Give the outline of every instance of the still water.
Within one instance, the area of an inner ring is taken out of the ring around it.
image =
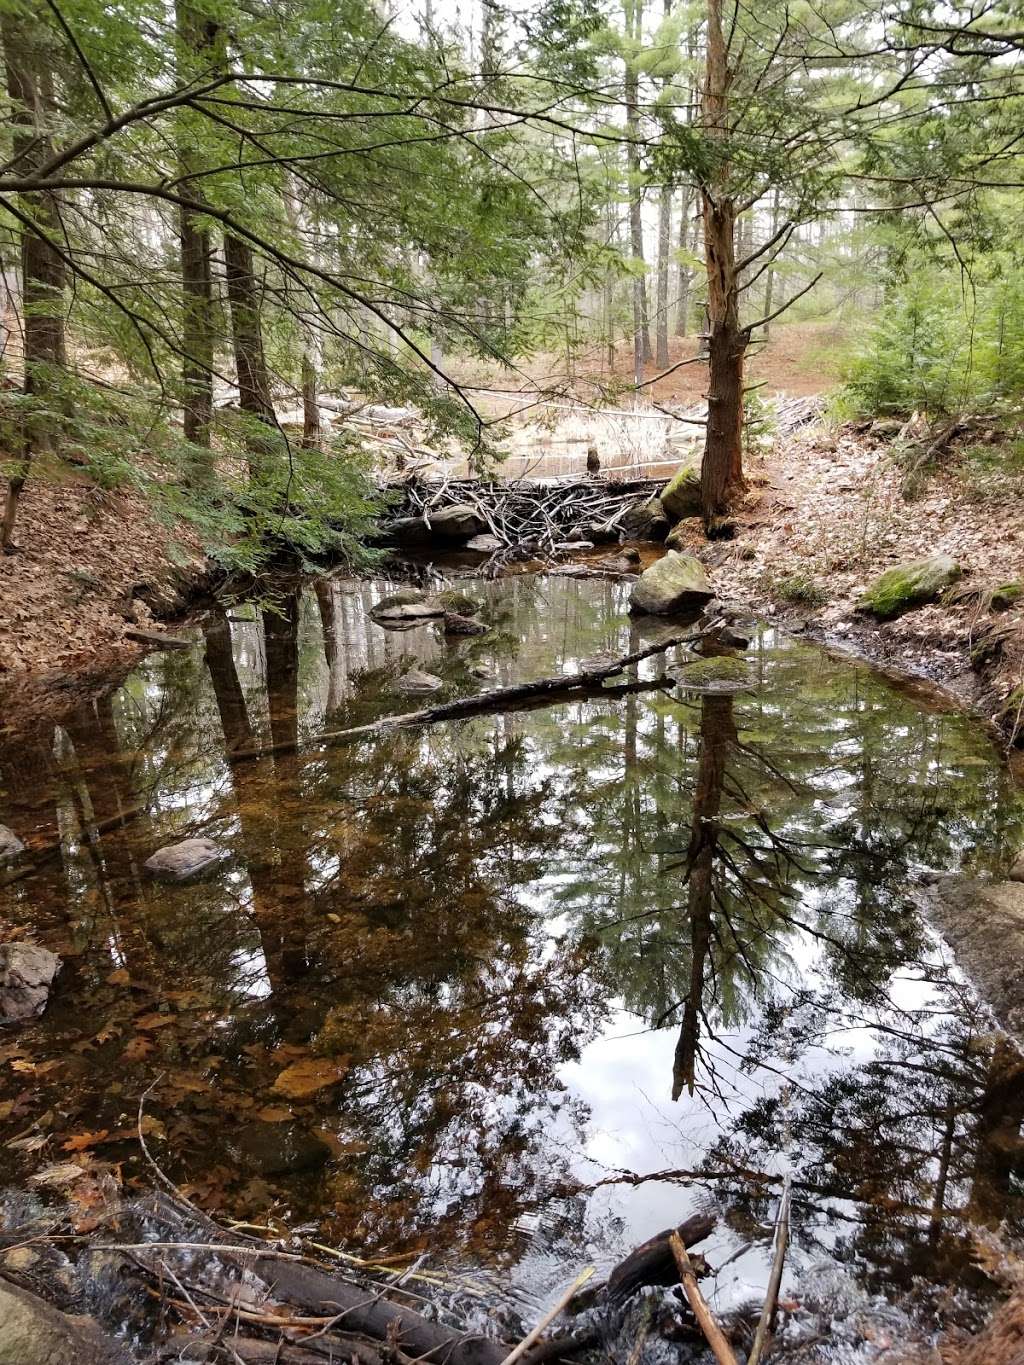
[[[586,1263],[607,1266],[653,1232],[702,1208],[719,1218],[706,1255],[719,1270],[711,1298],[722,1310],[762,1296],[781,1174],[795,1181],[788,1292],[912,1303],[927,1316],[951,1286],[976,1291],[968,1229],[1021,1224],[1023,1067],[914,905],[913,884],[927,872],[996,870],[1021,839],[1024,811],[992,746],[971,718],[927,708],[862,667],[764,629],[748,653],[759,686],[736,696],[683,696],[666,675],[680,651],[644,662],[607,695],[329,744],[320,736],[418,705],[393,690],[410,665],[442,677],[445,698],[494,685],[474,676],[484,664],[499,684],[570,670],[595,652],[636,650],[665,626],[630,620],[621,583],[526,576],[458,584],[481,602],[488,635],[446,641],[433,626],[389,633],[366,614],[389,585],[334,579],[208,619],[190,651],[149,656],[122,684],[31,744],[0,751],[0,816],[30,847],[0,880],[3,923],[60,952],[65,964],[45,1015],[0,1037],[0,1180],[89,1204],[116,1183],[148,1182],[134,1135],[140,1093],[153,1155],[195,1201],[226,1216],[279,1227],[313,1226],[321,1239],[366,1255],[428,1251],[433,1263],[490,1268],[526,1304],[545,1300]],[[141,865],[158,846],[199,833],[219,841],[230,856],[200,883],[168,886],[149,879]]]

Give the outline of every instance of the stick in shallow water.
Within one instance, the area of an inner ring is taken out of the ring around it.
[[[591,1266],[585,1269],[559,1298],[555,1304],[541,1319],[522,1341],[508,1353],[501,1365],[514,1365],[540,1338],[551,1323],[556,1319],[575,1296],[579,1289],[590,1280],[594,1273],[595,1268]]]
[[[685,1245],[677,1233],[673,1231],[668,1239],[678,1267],[683,1287],[694,1314],[719,1365],[739,1365],[730,1344],[716,1321],[699,1288]]]
[[[777,1217],[775,1239],[775,1252],[764,1304],[748,1360],[748,1365],[758,1365],[766,1347],[774,1318],[781,1282],[784,1261],[789,1239],[789,1224],[791,1197],[791,1174],[786,1174]]]

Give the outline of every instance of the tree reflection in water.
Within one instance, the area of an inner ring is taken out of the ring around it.
[[[250,1217],[317,1218],[326,1234],[357,1246],[430,1247],[435,1254],[521,1255],[515,1227],[536,1209],[556,1209],[583,1242],[588,1207],[572,1193],[591,1177],[596,1048],[624,1009],[653,1032],[635,1040],[637,1061],[665,1029],[677,1035],[663,1090],[685,1122],[702,1105],[714,1125],[701,1153],[708,1186],[738,1233],[771,1215],[767,1175],[792,1167],[797,1180],[796,1245],[864,1257],[865,1275],[893,1285],[907,1266],[941,1279],[957,1253],[945,1214],[956,1208],[988,1226],[1016,1210],[1021,1109],[1017,1054],[986,1032],[968,995],[958,994],[906,890],[918,863],[953,868],[999,853],[1019,817],[997,761],[966,719],[924,711],[860,669],[766,638],[754,660],[763,685],[749,695],[692,699],[655,691],[472,720],[330,748],[318,736],[408,705],[389,690],[410,662],[440,675],[453,692],[477,686],[470,669],[482,660],[505,682],[567,669],[601,649],[623,652],[639,643],[616,584],[525,579],[477,585],[493,634],[448,643],[432,628],[385,634],[365,614],[383,586],[332,581],[206,622],[200,649],[150,659],[120,686],[63,721],[50,744],[8,745],[0,755],[4,819],[34,848],[35,871],[7,878],[4,913],[64,953],[68,964],[48,1012],[18,1036],[25,1070],[7,1072],[0,1094],[13,1133],[44,1124],[54,1146],[81,1132],[118,1134],[142,1091],[163,1072],[150,1104],[163,1162],[200,1199]],[[223,840],[234,859],[207,881],[168,889],[140,870],[153,848],[190,832]],[[87,1148],[97,1163],[134,1162],[131,1136]],[[42,1157],[2,1147],[3,1176],[21,1180]],[[659,1138],[628,1180],[655,1170]],[[626,1244],[655,1229],[637,1224],[615,1234]]]

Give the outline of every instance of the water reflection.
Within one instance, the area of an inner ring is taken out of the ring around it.
[[[438,674],[452,695],[478,687],[472,669],[485,662],[502,683],[569,669],[597,651],[637,647],[617,583],[525,578],[473,585],[492,633],[448,642],[433,627],[388,634],[366,615],[384,586],[333,580],[209,619],[193,652],[149,658],[122,686],[78,711],[44,741],[0,752],[4,820],[29,844],[29,859],[3,875],[4,918],[62,952],[67,964],[48,1012],[5,1046],[0,1111],[11,1133],[45,1136],[45,1146],[2,1148],[3,1176],[21,1179],[70,1147],[87,1171],[135,1172],[131,1123],[140,1092],[162,1074],[148,1107],[161,1160],[197,1199],[251,1218],[313,1219],[348,1244],[522,1261],[542,1253],[524,1232],[540,1214],[568,1257],[618,1253],[665,1223],[664,1180],[689,1181],[671,1202],[711,1201],[722,1210],[721,1251],[764,1242],[776,1175],[792,1169],[797,1183],[796,1246],[848,1258],[864,1281],[893,1288],[913,1273],[940,1282],[966,1257],[953,1212],[985,1225],[1019,1220],[1021,1063],[960,985],[906,893],[916,867],[985,867],[1021,822],[1000,764],[966,718],[925,711],[864,670],[764,634],[753,657],[760,685],[749,694],[688,698],[671,689],[663,660],[648,661],[630,681],[647,689],[326,746],[317,737],[409,706],[390,689],[410,664]],[[147,880],[141,863],[160,844],[198,832],[223,841],[233,859],[206,882],[171,888]],[[740,1256],[739,1295],[761,1272]]]

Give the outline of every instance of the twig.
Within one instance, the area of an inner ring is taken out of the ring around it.
[[[541,1319],[519,1344],[512,1349],[500,1364],[502,1365],[514,1365],[540,1338],[553,1321],[557,1318],[579,1290],[595,1274],[595,1268],[591,1266],[582,1271],[571,1285],[567,1288],[554,1305]]]
[[[739,1365],[727,1339],[717,1323],[701,1292],[685,1246],[676,1231],[670,1233],[669,1242],[678,1267],[683,1287],[694,1314],[719,1365]]]
[[[748,1365],[758,1365],[766,1347],[774,1318],[780,1288],[785,1256],[788,1245],[791,1196],[791,1175],[787,1173],[784,1184],[777,1215],[775,1237],[775,1251],[765,1299],[748,1360]]]

